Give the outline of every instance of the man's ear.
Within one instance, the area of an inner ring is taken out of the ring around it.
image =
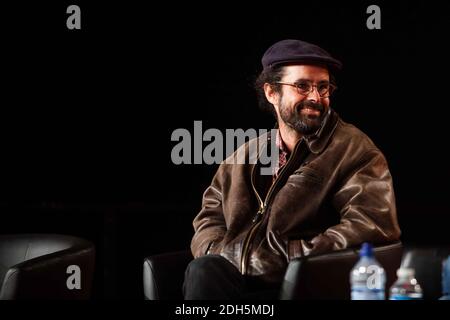
[[[269,83],[265,83],[263,88],[264,88],[265,95],[268,101],[275,106],[276,105],[278,105],[279,93],[275,91]]]

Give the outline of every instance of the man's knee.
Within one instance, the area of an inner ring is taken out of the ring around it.
[[[207,255],[195,259],[190,262],[186,270],[187,275],[195,274],[196,278],[200,274],[204,275],[208,274],[213,273],[219,270],[228,269],[231,267],[235,267],[233,265],[220,255]]]
[[[183,292],[185,299],[227,299],[240,297],[245,287],[245,282],[243,277],[235,266],[226,259],[218,255],[207,255],[195,259],[191,261],[186,270],[185,279],[183,286]]]

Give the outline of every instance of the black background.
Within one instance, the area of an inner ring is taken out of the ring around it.
[[[121,1],[95,3],[84,1],[46,3],[37,2],[2,5],[1,31],[2,35],[2,98],[0,120],[0,233],[35,232],[67,233],[87,238],[95,243],[98,251],[94,298],[142,299],[142,261],[146,255],[188,248],[193,231],[190,223],[200,208],[202,192],[209,184],[217,165],[174,165],[171,161],[171,134],[177,127],[193,131],[194,120],[202,120],[204,129],[272,128],[274,120],[258,109],[251,82],[260,70],[260,59],[265,50],[276,41],[287,38],[297,38],[320,45],[344,62],[344,69],[337,77],[339,89],[331,104],[345,121],[353,123],[369,135],[387,157],[394,180],[403,242],[409,243],[450,243],[448,232],[450,207],[449,203],[448,132],[448,98],[449,50],[447,46],[449,5],[428,2],[387,4],[374,2],[331,3],[304,1],[249,4],[218,2],[213,5],[194,2],[156,4]],[[366,9],[371,3],[381,6],[382,30],[368,30]],[[66,9],[72,3],[81,7],[81,30],[68,30]]]

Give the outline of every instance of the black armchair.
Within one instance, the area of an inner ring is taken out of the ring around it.
[[[331,299],[335,300],[350,299],[350,271],[359,259],[359,249],[347,249],[326,254],[295,259],[290,262],[287,269],[280,294],[280,299],[286,300],[299,299]],[[375,247],[374,250],[375,257],[385,270],[386,274],[386,292],[396,279],[396,270],[400,267],[402,256],[402,244],[398,242],[393,244]]]
[[[184,279],[184,272],[187,266],[193,257],[190,251],[186,250],[187,251],[181,251],[151,256],[144,259],[143,276],[144,293],[145,299],[152,300],[178,300],[183,299],[182,292],[182,287]]]
[[[359,258],[357,249],[348,249],[322,255],[295,259],[289,263],[280,294],[280,299],[350,299],[350,288],[349,279],[350,271]],[[147,257],[144,261],[143,280],[145,298],[152,300],[182,299],[182,286],[186,267],[193,258],[189,250]],[[402,256],[402,246],[400,242],[393,244],[374,248],[375,256],[387,271],[387,288],[396,280],[395,273],[400,264]]]
[[[19,234],[15,235],[0,235],[0,300],[25,299],[89,299],[92,284],[95,256],[95,250],[92,243],[83,239],[66,235],[44,234]],[[67,281],[73,272],[68,267],[72,265],[79,266],[81,288],[68,288]]]

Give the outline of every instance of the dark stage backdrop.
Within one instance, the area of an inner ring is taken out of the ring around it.
[[[316,4],[311,1],[278,2],[248,5],[224,2],[212,5],[189,2],[156,5],[125,1],[109,2],[80,1],[47,3],[33,2],[2,6],[2,97],[0,121],[0,195],[1,233],[50,232],[77,235],[94,241],[98,251],[94,298],[143,299],[141,273],[143,258],[147,255],[188,248],[193,231],[191,221],[200,209],[202,195],[218,165],[174,165],[171,160],[171,133],[179,127],[193,132],[194,121],[202,121],[203,129],[273,128],[273,118],[259,111],[252,85],[255,75],[261,70],[260,59],[265,50],[277,40],[295,38],[318,44],[344,62],[344,69],[337,77],[339,89],[331,104],[344,120],[354,124],[367,133],[386,155],[394,178],[400,224],[405,243],[450,243],[448,228],[450,222],[448,148],[448,98],[449,50],[447,45],[449,5],[427,2],[417,3],[337,2]],[[68,30],[66,9],[72,3],[81,7],[81,30]],[[377,3],[381,9],[381,30],[368,30],[366,7]]]

